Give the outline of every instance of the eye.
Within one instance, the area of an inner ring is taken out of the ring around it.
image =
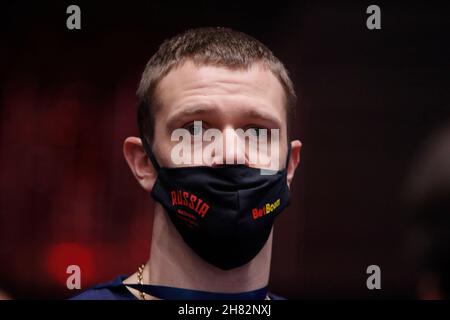
[[[258,126],[251,126],[246,129],[249,133],[249,134],[254,136],[259,137],[265,134],[268,136],[270,135],[270,130],[269,130],[266,128]]]
[[[193,136],[201,135],[203,127],[203,126],[200,122],[194,121],[196,122],[192,122],[184,126],[183,128],[189,131],[189,133]]]

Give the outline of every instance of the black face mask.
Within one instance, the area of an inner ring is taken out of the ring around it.
[[[243,165],[226,165],[215,167],[204,166],[167,168],[159,166],[150,148],[145,148],[149,157],[158,173],[151,195],[157,201],[165,208],[172,222],[184,240],[202,259],[223,270],[227,270],[241,266],[252,260],[264,246],[270,234],[274,220],[290,202],[290,197],[287,182],[287,165],[290,154],[290,145],[288,145],[288,155],[285,168],[272,175],[261,175],[261,169],[253,168]]]

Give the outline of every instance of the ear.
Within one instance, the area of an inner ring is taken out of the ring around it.
[[[299,140],[295,140],[291,142],[291,152],[287,170],[287,178],[288,186],[290,187],[296,169],[300,161],[300,153],[302,145],[300,141]]]
[[[125,139],[123,146],[123,153],[126,160],[133,174],[139,183],[146,191],[150,192],[152,189],[157,177],[157,173],[147,155],[144,149],[140,138],[134,137],[129,137]]]

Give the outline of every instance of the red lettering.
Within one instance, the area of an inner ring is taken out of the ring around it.
[[[196,212],[199,213],[199,208],[201,203],[203,202],[202,199],[199,198],[198,201],[197,205],[195,209]]]
[[[187,192],[183,192],[183,205],[186,206],[188,205],[188,199],[189,193]]]
[[[178,191],[177,194],[177,204],[180,205],[182,204],[182,198],[181,191]]]
[[[258,217],[258,209],[254,208],[253,210],[252,208],[252,215],[253,219],[257,219]]]
[[[188,207],[193,210],[203,218],[209,210],[209,205],[200,198],[195,195],[185,191],[179,190],[175,190],[170,192],[171,199],[174,206],[178,205],[182,205]]]
[[[175,191],[171,191],[172,205],[176,205],[177,203],[176,197],[176,193]]]
[[[189,208],[194,209],[194,205],[195,207],[194,203],[196,202],[197,198],[196,196],[192,194],[190,197],[190,199]]]
[[[206,203],[204,203],[201,208],[199,214],[202,218],[204,217],[209,209],[209,205]]]

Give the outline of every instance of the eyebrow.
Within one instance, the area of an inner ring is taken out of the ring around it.
[[[245,116],[249,118],[250,119],[258,119],[275,125],[276,127],[281,128],[281,121],[276,117],[266,112],[262,112],[252,109],[247,109],[249,110],[244,110]]]
[[[181,109],[183,110],[178,111],[174,114],[168,118],[168,125],[176,124],[177,122],[186,117],[191,117],[195,115],[199,115],[206,114],[212,111],[216,107],[209,105],[196,105],[192,106],[188,106]]]
[[[191,117],[197,115],[209,114],[211,111],[218,110],[214,105],[200,104],[198,105],[186,106],[168,118],[168,125],[176,124],[177,122],[186,117]],[[245,117],[251,119],[258,119],[271,124],[276,127],[281,128],[281,122],[278,118],[267,112],[261,112],[261,111],[249,108],[245,108],[243,111]]]

